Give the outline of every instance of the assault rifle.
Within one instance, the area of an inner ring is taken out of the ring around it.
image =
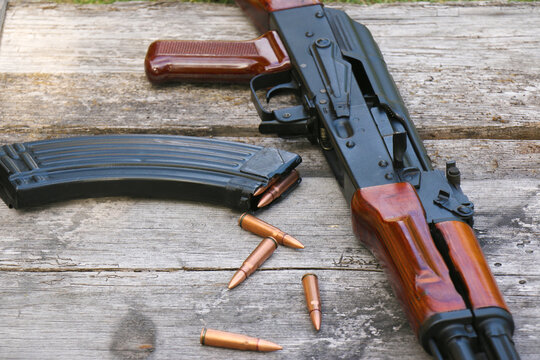
[[[252,99],[262,120],[259,129],[262,133],[275,133],[281,136],[303,135],[320,146],[332,169],[344,195],[351,205],[354,230],[359,239],[371,249],[386,269],[392,286],[422,347],[436,359],[519,359],[512,341],[514,326],[512,318],[486,262],[472,229],[474,208],[460,188],[460,173],[454,162],[448,162],[445,171],[434,170],[377,45],[366,27],[354,21],[342,11],[323,7],[319,0],[236,0],[265,35],[255,40],[239,42],[215,41],[156,41],[150,45],[145,62],[147,77],[154,83],[173,81],[219,81],[250,82]],[[284,90],[295,92],[300,104],[270,111],[262,104],[257,91],[266,90],[266,101]]]

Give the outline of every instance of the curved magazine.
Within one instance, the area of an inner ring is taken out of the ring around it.
[[[267,185],[272,177],[286,175],[301,162],[300,156],[286,151],[227,141],[195,137],[152,135],[109,135],[105,136],[74,137],[7,145],[0,147],[0,196],[9,207],[23,208],[76,198],[112,196],[126,196],[177,199],[209,202],[244,210],[255,210],[258,198],[252,194],[260,187]]]

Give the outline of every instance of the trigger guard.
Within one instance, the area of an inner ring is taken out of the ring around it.
[[[263,133],[276,133],[280,136],[288,136],[305,135],[309,134],[308,124],[310,120],[310,115],[307,109],[303,105],[299,105],[283,109],[279,109],[272,111],[265,109],[262,105],[257,92],[259,90],[267,89],[267,99],[269,99],[278,91],[286,89],[301,92],[300,86],[295,81],[294,74],[290,71],[267,74],[261,74],[252,78],[250,84],[251,96],[253,103],[262,122],[258,129]]]
[[[271,88],[271,89],[267,91],[266,96],[266,102],[269,103],[271,99],[271,98],[275,96],[281,92],[289,90],[294,92],[296,95],[300,95],[299,90],[299,86],[293,79],[292,81],[285,83],[280,84]]]
[[[250,82],[251,98],[262,121],[272,121],[277,120],[273,111],[269,111],[264,108],[257,94],[258,90],[272,89],[281,85],[294,82],[294,78],[290,70],[283,72],[261,74],[253,77]],[[271,92],[271,90],[266,92]]]

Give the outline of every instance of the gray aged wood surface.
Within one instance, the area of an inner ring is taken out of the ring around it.
[[[125,133],[155,133],[215,136],[257,144],[276,146],[301,153],[303,184],[288,198],[259,213],[260,217],[297,236],[307,247],[303,250],[280,248],[251,279],[232,291],[226,290],[227,281],[260,239],[244,232],[235,224],[240,214],[225,208],[195,203],[118,198],[77,200],[19,212],[0,206],[0,322],[0,358],[13,359],[250,359],[262,356],[272,359],[427,359],[411,331],[376,260],[353,238],[348,208],[320,152],[305,141],[261,137],[257,131],[258,118],[244,86],[192,85],[152,88],[144,77],[142,62],[148,44],[155,39],[249,39],[258,34],[235,6],[162,2],[138,2],[103,5],[79,5],[26,1],[9,2],[0,48],[0,144],[82,134]],[[406,4],[367,6],[335,5],[369,27],[377,40],[436,166],[443,167],[446,159],[456,159],[464,175],[463,187],[477,207],[475,228],[484,252],[516,322],[515,342],[524,360],[540,358],[540,310],[539,186],[540,150],[540,3],[465,3],[461,4]],[[199,346],[199,332],[203,326],[255,335],[279,343],[285,350],[265,355]],[[314,332],[306,312],[300,279],[306,271],[319,274],[324,315],[321,332]]]
[[[3,22],[5,17],[5,13],[7,8],[7,0],[0,0],[0,38],[1,38],[3,26]]]

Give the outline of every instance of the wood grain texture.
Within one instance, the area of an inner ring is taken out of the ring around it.
[[[259,336],[283,345],[285,350],[265,356],[277,359],[389,359],[428,359],[414,337],[379,265],[367,249],[358,244],[352,231],[349,210],[320,151],[304,140],[266,138],[257,133],[258,119],[245,86],[187,85],[154,88],[145,80],[143,62],[148,45],[155,39],[246,40],[260,35],[235,6],[162,2],[133,2],[104,5],[80,5],[23,1],[10,2],[0,46],[0,144],[86,134],[121,133],[154,133],[209,136],[283,148],[302,154],[302,184],[287,198],[258,213],[261,218],[298,238],[307,247],[301,251],[280,247],[264,266],[236,289],[226,291],[228,279],[261,239],[236,225],[240,213],[225,208],[186,202],[117,198],[77,200],[19,212],[0,206],[0,317],[0,358],[81,359],[252,359],[255,354],[200,347],[199,336],[202,326]],[[540,273],[536,264],[540,263],[540,193],[539,68],[540,64],[539,3],[466,3],[462,4],[406,4],[367,6],[335,5],[369,27],[380,46],[414,120],[436,166],[443,169],[445,160],[456,159],[463,175],[462,188],[476,204],[475,230],[482,250],[516,322],[515,343],[523,359],[538,359]],[[306,312],[300,279],[307,271],[318,274],[324,320],[320,333],[315,333]]]
[[[49,136],[82,132],[90,134],[140,132],[153,133],[167,133],[204,136],[226,136],[234,133],[238,136],[260,136],[258,132],[259,118],[251,102],[248,88],[243,86],[203,85],[187,85],[153,88],[145,78],[142,62],[139,73],[93,74],[91,84],[86,74],[14,73],[1,73],[0,78],[3,88],[0,99],[3,105],[0,111],[0,115],[5,121],[0,124],[0,130],[5,133],[27,133],[34,136],[40,133]],[[487,95],[462,99],[462,103],[454,101],[433,102],[433,96],[439,93],[451,99],[455,90],[462,97],[464,92],[476,92],[465,82],[455,88],[461,80],[454,78],[456,72],[464,76],[463,71],[455,69],[447,73],[446,85],[436,89],[430,84],[423,90],[407,91],[408,86],[424,87],[423,80],[401,81],[393,74],[420,133],[424,139],[503,139],[540,140],[540,131],[535,116],[540,110],[539,92],[535,84],[540,83],[527,75],[508,86],[507,91],[525,99],[528,105],[512,105],[512,99],[500,94],[492,94],[490,90],[501,85],[482,79],[476,79]],[[471,76],[485,76],[485,71],[476,69]],[[497,82],[496,74],[492,81]]]
[[[467,224],[457,221],[446,221],[435,224],[445,244],[447,244],[449,256],[463,283],[472,308],[476,309],[488,307],[497,307],[502,308],[508,311],[507,307],[481,250],[473,230]]]
[[[388,358],[399,352],[404,358],[427,359],[401,315],[386,285],[384,275],[359,272],[318,271],[324,320],[320,331],[316,333],[307,314],[301,279],[305,272],[297,270],[288,271],[267,271],[255,274],[236,289],[226,290],[226,280],[232,276],[232,271],[206,271],[161,273],[157,272],[127,273],[110,272],[92,273],[9,273],[2,277],[2,294],[11,301],[0,306],[0,314],[4,325],[0,329],[3,339],[2,354],[9,354],[12,359],[31,359],[39,347],[40,359],[145,359],[150,355],[149,359],[252,359],[260,354],[204,347],[199,344],[199,335],[202,328],[207,327],[261,337],[282,345],[284,350],[264,355],[270,359],[320,359],[323,354],[338,358]],[[146,344],[153,345],[153,353],[139,348]],[[367,296],[377,300],[369,305],[363,299]],[[389,345],[381,346],[389,339]]]
[[[235,270],[262,239],[242,229],[236,224],[241,213],[225,208],[196,203],[118,198],[104,198],[61,203],[25,211],[18,211],[0,206],[0,225],[4,234],[1,239],[0,267],[6,271],[92,271],[109,270],[130,271],[149,269],[160,271],[184,269],[220,269]],[[306,246],[300,251],[281,246],[262,268],[341,269],[364,271],[382,271],[367,249],[357,242],[350,223],[350,211],[334,179],[307,177],[291,196],[256,214],[260,218],[293,235]],[[477,213],[475,226],[481,246],[495,275],[514,274],[534,275],[537,270],[528,265],[538,260],[538,231],[540,199],[537,180],[512,180],[466,182],[462,187],[475,204]],[[333,201],[309,201],[310,198],[329,199]],[[499,188],[498,197],[492,196]]]
[[[0,39],[1,39],[3,27],[4,20],[8,2],[7,0],[0,0]]]
[[[50,131],[51,126],[67,131],[80,131],[90,123],[89,131],[93,133],[117,131],[167,131],[217,135],[236,128],[240,136],[255,135],[259,121],[250,101],[247,88],[195,87],[187,85],[156,90],[143,80],[143,59],[149,44],[155,39],[232,40],[252,39],[258,35],[237,7],[206,4],[172,3],[117,3],[109,6],[23,3],[14,4],[8,16],[0,48],[0,66],[7,77],[0,80],[6,85],[2,95],[2,117],[10,120],[9,128],[2,124],[1,131],[28,130],[52,115],[54,124],[43,123],[44,132]],[[540,139],[540,128],[535,116],[540,111],[539,84],[540,44],[538,15],[540,4],[535,2],[510,6],[466,4],[461,5],[401,5],[365,7],[344,7],[353,18],[367,24],[379,45],[422,137],[436,139],[465,138]],[[65,116],[46,114],[56,108]],[[24,116],[12,109],[29,109]],[[86,74],[92,74],[92,86],[88,82]],[[123,97],[111,96],[119,92]]]
[[[408,183],[397,183],[363,188],[356,191],[351,201],[352,225],[357,238],[369,248],[379,261],[387,274],[392,288],[404,310],[413,330],[417,334],[427,319],[436,314],[466,309],[466,304],[453,285],[448,268],[442,256],[438,251],[425,218],[425,211],[413,186]]]
[[[283,345],[284,350],[264,356],[273,359],[313,359],[330,358],[353,359],[430,359],[420,348],[382,274],[356,271],[318,271],[323,317],[322,329],[316,333],[307,314],[301,281],[304,270],[262,271],[236,289],[226,291],[226,280],[232,275],[232,271],[123,272],[3,273],[1,288],[4,300],[0,306],[0,315],[4,324],[0,329],[3,340],[2,353],[11,359],[35,358],[38,351],[40,359],[179,359],[253,359],[256,354],[203,347],[199,344],[199,332],[205,326],[259,336]],[[524,284],[520,275],[510,275],[499,278],[499,284],[514,315],[517,327],[514,339],[523,359],[535,359],[538,354],[537,339],[539,318],[537,308],[540,284],[540,276],[529,276]],[[153,345],[153,353],[139,347],[146,344]]]
[[[461,140],[425,140],[424,144],[435,168],[444,169],[446,161],[455,160],[465,180],[511,179],[519,178],[528,178],[533,179],[540,176],[540,140],[528,140],[524,141],[516,140],[466,139]],[[224,140],[237,141],[262,146],[274,147],[301,154],[303,161],[299,168],[302,176],[327,177],[334,177],[326,161],[322,156],[318,147],[311,145],[306,139],[281,139],[274,137],[241,137],[225,136],[220,138]],[[33,129],[27,132],[17,127],[17,133],[0,133],[0,144],[7,144],[67,136],[87,135],[92,129],[78,128],[68,133],[59,133],[58,128],[50,126],[51,132],[40,132]],[[158,130],[159,134],[171,134],[175,132],[166,133]],[[130,133],[135,133],[137,129],[130,131]],[[179,130],[178,134],[185,134]]]

